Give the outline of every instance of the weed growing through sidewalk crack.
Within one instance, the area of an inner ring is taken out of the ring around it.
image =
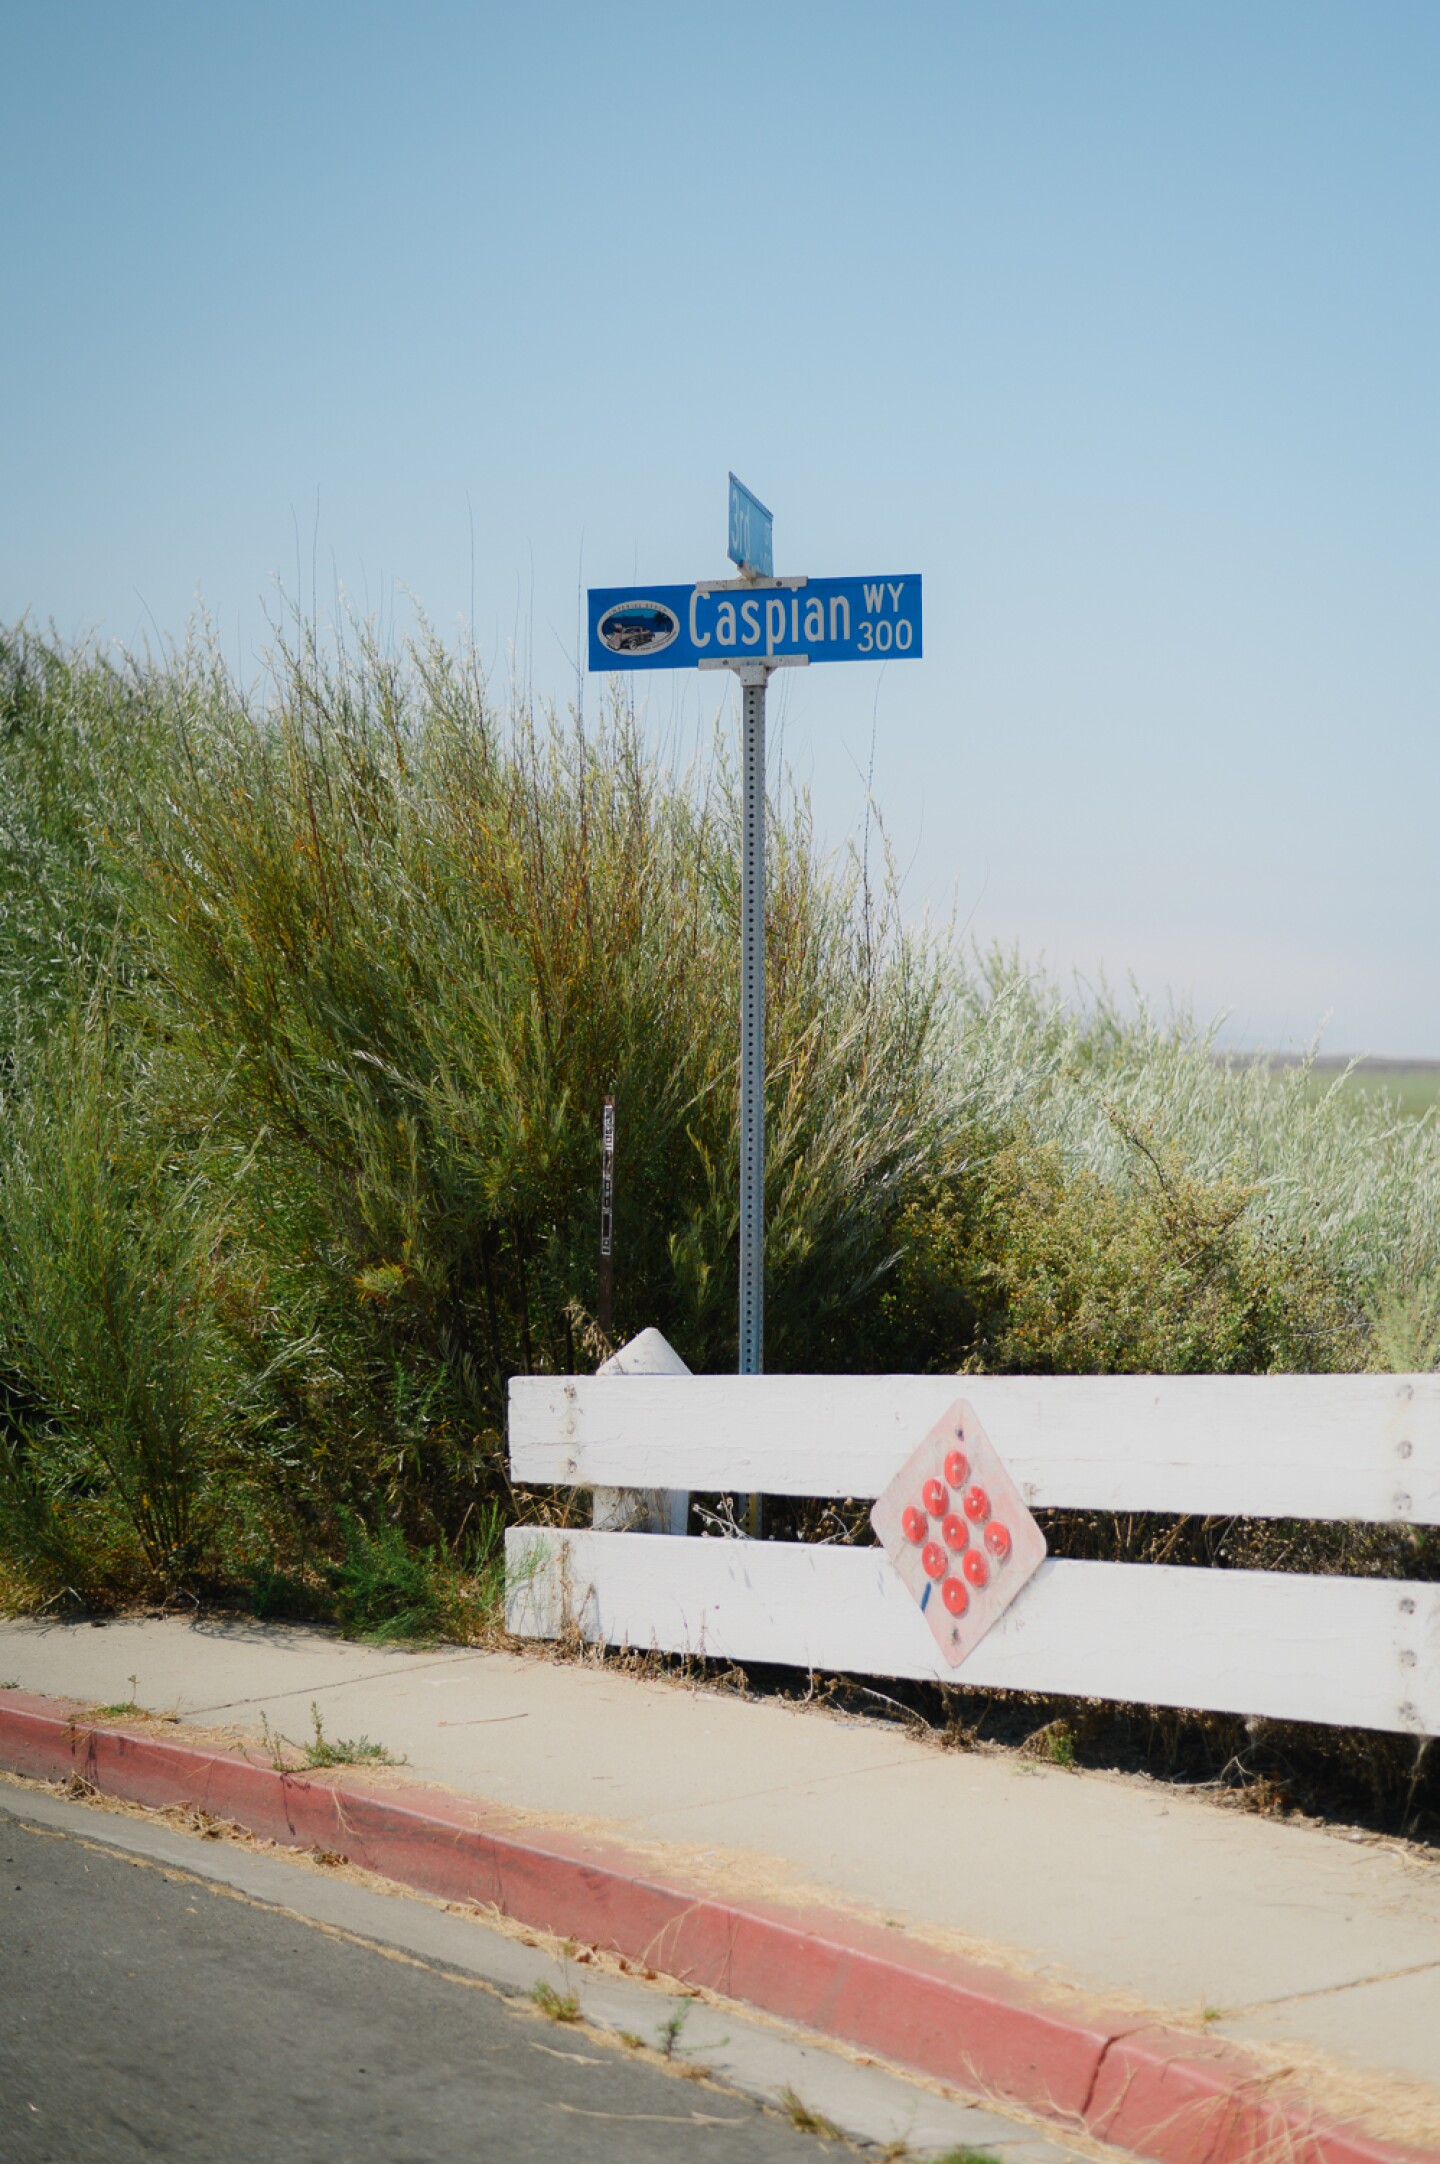
[[[144,1710],[137,1701],[138,1675],[132,1672],[127,1679],[131,1687],[131,1696],[126,1700],[95,1707],[96,1715],[103,1718],[114,1718],[141,1714]]]
[[[797,2131],[813,2134],[824,2141],[843,2139],[840,2129],[824,2115],[807,2106],[793,2089],[787,2086],[778,2092],[779,2103]]]
[[[631,2050],[641,2050],[645,2049],[644,2039],[634,2032],[620,2030],[616,2032],[619,2041]]]
[[[664,2057],[668,2059],[673,2057],[692,2009],[693,2002],[689,2000],[677,2001],[670,2014],[657,2027],[658,2048]]]
[[[18,1679],[6,1679],[0,1682],[0,1689],[4,1689],[8,1690],[17,1689],[21,1687]]]
[[[536,2007],[550,2019],[562,2023],[572,2023],[580,2019],[580,2002],[575,1991],[559,1992],[548,1982],[540,1981],[533,1986],[529,1995]]]
[[[271,1729],[266,1714],[261,1715],[262,1738],[273,1769],[281,1774],[296,1770],[287,1760],[286,1751],[302,1750],[301,1766],[303,1770],[317,1770],[346,1765],[378,1765],[393,1766],[405,1763],[404,1756],[397,1757],[382,1744],[373,1742],[363,1735],[357,1739],[332,1739],[325,1736],[318,1704],[311,1702],[313,1738],[302,1747],[295,1745],[279,1731]]]
[[[305,1745],[305,1761],[307,1768],[318,1769],[341,1765],[368,1764],[395,1765],[405,1762],[395,1757],[384,1745],[372,1742],[365,1736],[355,1739],[329,1739],[325,1737],[317,1704],[312,1703],[313,1740]]]

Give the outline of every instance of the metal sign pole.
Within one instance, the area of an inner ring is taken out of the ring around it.
[[[765,1042],[765,725],[767,670],[759,667],[742,671],[743,739],[740,1091],[739,1373],[760,1374],[763,1369],[764,1287]]]
[[[742,884],[741,935],[739,1325],[738,1371],[742,1375],[763,1373],[765,1197],[765,730],[768,669],[755,665],[739,671],[742,689]],[[762,1503],[759,1493],[746,1498],[746,1529],[751,1538],[760,1538]]]
[[[769,669],[757,660],[741,665],[743,746],[740,1083],[739,1373],[758,1376],[763,1370],[764,1309],[765,1047],[765,709]],[[741,572],[741,584],[773,581],[773,520],[771,512],[732,472],[729,477],[729,556]],[[748,1498],[747,1521],[751,1538],[761,1532],[761,1497],[754,1493]],[[742,620],[760,622],[758,600],[750,596],[741,605]],[[766,654],[773,650],[774,638],[767,640]]]

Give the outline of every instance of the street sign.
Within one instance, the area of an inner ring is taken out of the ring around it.
[[[1047,1553],[1045,1540],[969,1403],[959,1398],[930,1431],[872,1507],[871,1523],[899,1576],[917,1602],[944,1658],[954,1667],[963,1662],[1039,1568]]]
[[[921,576],[817,579],[773,576],[773,514],[730,473],[728,554],[743,577],[681,585],[589,589],[588,598],[588,667],[595,672],[684,668],[734,670],[742,682],[742,794],[738,1363],[742,1375],[763,1371],[765,1131],[765,708],[770,670],[812,662],[917,659],[923,654]],[[945,1578],[933,1619],[953,1622],[960,1579]],[[760,1497],[751,1496],[746,1514],[752,1536],[760,1533]],[[924,1573],[908,1554],[895,1554],[902,1575]],[[936,1631],[948,1659],[960,1660],[953,1630],[948,1641]],[[1019,1569],[1000,1573],[997,1584],[1024,1582]],[[924,1610],[929,1600],[928,1580],[913,1587]]]
[[[719,582],[589,590],[589,667],[594,671],[736,665],[748,662],[830,662],[920,658],[922,654],[922,581],[918,573],[894,577],[773,580],[762,584]]]
[[[773,574],[773,514],[730,472],[729,477],[729,531],[728,556],[743,572],[768,578]]]

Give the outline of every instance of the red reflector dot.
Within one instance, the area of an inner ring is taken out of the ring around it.
[[[980,1486],[973,1486],[966,1491],[963,1498],[963,1508],[966,1516],[974,1523],[981,1523],[988,1517],[990,1510],[989,1497]]]
[[[962,1488],[968,1479],[970,1471],[969,1461],[963,1452],[957,1450],[949,1453],[945,1461],[944,1469],[946,1481],[954,1489]]]
[[[929,1578],[934,1579],[941,1577],[946,1570],[946,1561],[945,1552],[939,1544],[933,1541],[927,1543],[923,1549],[921,1559],[922,1567]]]
[[[942,1598],[947,1611],[954,1616],[959,1616],[965,1613],[969,1603],[968,1594],[963,1584],[955,1578],[947,1578],[942,1588]]]
[[[969,1529],[964,1520],[956,1514],[952,1513],[944,1518],[941,1528],[942,1539],[947,1547],[952,1550],[960,1550],[965,1548],[969,1541]]]
[[[1007,1528],[999,1522],[993,1522],[986,1526],[984,1537],[986,1547],[992,1556],[1000,1560],[1007,1558],[1011,1548],[1011,1537]]]
[[[933,1517],[940,1517],[947,1511],[949,1499],[947,1489],[939,1480],[931,1479],[925,1483],[922,1492],[922,1497],[926,1511]]]
[[[981,1588],[987,1584],[989,1573],[988,1566],[982,1554],[977,1550],[972,1549],[965,1554],[962,1566],[965,1576],[974,1587]]]
[[[927,1518],[923,1512],[912,1506],[905,1510],[902,1521],[903,1530],[907,1539],[918,1544],[925,1538],[927,1529]]]

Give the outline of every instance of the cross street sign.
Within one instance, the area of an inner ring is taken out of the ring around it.
[[[771,669],[803,663],[922,657],[922,583],[919,575],[826,579],[773,575],[773,515],[730,473],[728,554],[743,577],[687,584],[588,590],[588,666],[593,672],[687,668],[733,669],[742,682],[742,810],[739,1146],[739,1371],[746,1375],[763,1369],[765,1130],[765,693]],[[747,1515],[752,1535],[760,1531],[760,1496],[751,1496]]]
[[[922,580],[918,574],[897,577],[816,579],[797,578],[743,586],[717,582],[589,590],[589,667],[596,671],[697,667],[707,664],[856,661],[892,658],[919,659],[922,653]]]
[[[728,555],[745,573],[769,578],[773,572],[773,516],[731,471],[729,475],[729,532]]]

